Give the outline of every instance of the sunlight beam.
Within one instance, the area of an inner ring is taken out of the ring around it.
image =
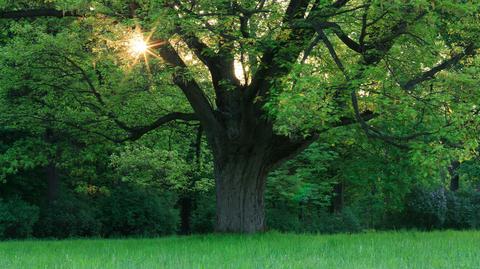
[[[143,54],[145,54],[148,49],[148,45],[146,41],[144,40],[142,35],[138,34],[137,34],[131,38],[129,43],[129,47],[131,55],[137,57]]]

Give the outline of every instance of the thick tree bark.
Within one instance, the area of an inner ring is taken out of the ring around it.
[[[215,169],[216,184],[217,216],[216,230],[219,232],[232,232],[253,233],[265,230],[264,195],[265,186],[268,170],[261,156],[257,155],[251,156],[233,156],[227,162],[222,165],[216,164]]]
[[[267,177],[269,172],[286,160],[292,158],[316,139],[311,138],[295,141],[284,136],[279,136],[274,133],[272,124],[248,109],[244,108],[239,119],[232,118],[225,120],[226,132],[222,134],[216,134],[207,131],[206,134],[214,156],[214,165],[216,185],[216,209],[217,213],[216,226],[216,232],[228,232],[251,233],[264,231],[266,227],[264,205],[264,195]]]
[[[243,104],[241,96],[230,93],[227,100],[230,109],[226,111],[221,111],[216,115],[222,127],[221,132],[214,132],[210,129],[204,128],[206,136],[214,157],[214,169],[216,185],[216,232],[256,233],[265,230],[264,192],[268,173],[283,162],[292,158],[315,140],[316,136],[306,138],[292,139],[288,137],[275,134],[272,123],[267,120],[259,104]]]

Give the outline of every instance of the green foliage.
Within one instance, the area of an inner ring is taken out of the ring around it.
[[[476,191],[472,196],[470,201],[472,210],[469,212],[471,212],[470,217],[468,221],[470,225],[470,227],[478,229],[480,229],[480,192]]]
[[[299,212],[294,209],[286,207],[279,207],[271,209],[267,208],[267,226],[269,229],[281,231],[285,232],[292,231],[300,233],[353,233],[362,231],[363,227],[359,219],[358,215],[348,208],[346,208],[340,213],[330,213],[324,208],[318,208],[314,211],[308,212]]]
[[[477,155],[476,157],[462,163],[462,164],[459,169],[460,180],[469,183],[468,187],[472,188],[476,188],[480,186],[480,159]]]
[[[302,232],[328,233],[351,233],[360,232],[363,228],[358,217],[358,214],[354,213],[350,208],[344,208],[341,213],[336,213],[332,214],[325,212],[319,212],[318,215],[312,217],[309,225],[305,225]]]
[[[407,199],[406,208],[406,216],[407,224],[417,228],[426,229],[442,228],[445,221],[447,210],[447,199],[444,189],[431,190],[418,188],[414,190]]]
[[[480,226],[480,208],[479,201],[480,193],[477,191],[464,191],[466,190],[458,192],[447,192],[447,207],[446,218],[444,227],[452,229],[478,229]]]
[[[278,204],[274,206],[276,207],[268,206],[266,208],[266,212],[267,228],[280,231],[298,231],[302,230],[302,225],[301,220],[299,217],[299,213],[298,208],[292,208],[287,205],[283,204]]]
[[[142,188],[136,188],[123,184],[113,189],[108,197],[104,198],[101,204],[102,234],[109,236],[156,236],[170,234],[174,233],[178,229],[179,219],[178,210],[174,208],[176,201],[175,195],[171,193],[158,193]]]
[[[85,202],[71,194],[64,194],[56,200],[42,207],[39,221],[35,226],[35,235],[39,237],[53,237],[57,238],[76,237],[99,236],[102,225],[95,207],[91,204]]]
[[[479,225],[480,207],[478,206],[479,192],[474,190],[462,190],[454,192],[442,189],[434,190],[427,188],[417,188],[407,196],[405,209],[401,214],[401,219],[395,221],[397,226],[413,227],[421,229],[431,229],[435,228],[439,229],[478,229]]]
[[[338,158],[337,153],[330,148],[328,144],[314,143],[295,159],[290,161],[270,174],[267,183],[266,200],[269,207],[274,208],[278,205],[282,204],[308,211],[309,208],[321,207],[329,204],[332,183],[335,183],[335,178],[329,177],[329,165]]]
[[[210,233],[214,231],[216,215],[215,199],[215,195],[213,191],[203,192],[199,193],[195,199],[195,207],[192,213],[191,218],[191,233]]]
[[[112,155],[112,165],[120,175],[122,180],[126,182],[134,183],[145,186],[157,186],[162,189],[166,189],[179,190],[187,188],[188,180],[187,173],[191,167],[181,157],[176,151],[159,150],[148,148],[144,146],[134,147],[127,146],[121,153]]]
[[[17,197],[6,200],[0,200],[0,239],[11,238],[25,238],[31,236],[33,231],[33,225],[37,222],[39,215],[39,209],[37,206],[29,204]]]
[[[7,176],[14,174],[21,170],[26,170],[33,169],[46,164],[48,162],[46,156],[48,153],[48,145],[34,138],[27,139],[20,139],[9,145],[5,151],[0,150],[0,182],[5,181]]]

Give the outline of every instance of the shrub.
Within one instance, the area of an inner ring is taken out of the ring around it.
[[[470,198],[472,209],[470,212],[469,218],[469,224],[470,228],[479,229],[480,227],[480,191],[474,191],[470,197]]]
[[[22,238],[29,237],[32,233],[34,224],[37,222],[39,215],[39,211],[38,207],[29,204],[17,197],[17,198],[12,199],[5,201],[0,200],[0,239],[11,238]]]
[[[270,229],[287,232],[288,231],[298,231],[302,230],[302,224],[301,224],[298,211],[282,203],[280,203],[271,208],[266,208],[266,214],[267,228]]]
[[[471,219],[474,208],[472,202],[473,193],[469,192],[450,192],[446,192],[446,203],[447,207],[446,216],[444,227],[454,229],[467,229],[472,226]]]
[[[102,233],[107,236],[127,236],[131,235],[144,236],[154,236],[170,234],[176,232],[179,224],[179,214],[178,210],[174,208],[176,201],[176,196],[170,193],[164,193],[160,195],[142,188],[136,188],[125,186],[114,189],[109,196],[104,199],[102,203],[102,217],[103,229]]]
[[[338,213],[329,213],[326,208],[319,207],[315,208],[304,209],[303,212],[297,207],[296,208],[278,204],[273,208],[267,209],[267,225],[269,229],[271,229],[288,232],[290,231],[299,232],[322,233],[353,232],[358,232],[362,230],[362,227],[356,214],[349,208],[344,208],[342,212]]]
[[[363,228],[357,214],[356,215],[355,211],[349,208],[346,208],[341,212],[340,217],[341,223],[344,225],[339,225],[337,226],[340,232],[360,232]]]
[[[433,191],[425,189],[417,188],[406,197],[405,219],[407,227],[412,227],[430,230],[436,228],[442,228],[446,219],[447,207],[447,199],[443,188]]]
[[[324,210],[320,211],[316,214],[311,216],[312,220],[308,222],[303,222],[302,232],[329,233],[341,233],[339,232],[347,233],[358,232],[362,230],[359,219],[350,208],[344,208],[342,212],[336,213],[330,213]]]
[[[53,237],[58,238],[75,237],[98,236],[100,233],[101,224],[98,218],[94,207],[91,203],[87,203],[76,197],[72,194],[65,194],[55,201],[43,207],[41,211],[40,219],[35,228],[35,235],[39,237]]]

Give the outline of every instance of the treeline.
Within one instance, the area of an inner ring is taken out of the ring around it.
[[[0,132],[0,169],[3,180],[0,190],[0,237],[4,239],[29,237],[56,238],[93,236],[112,237],[202,233],[214,232],[215,219],[215,196],[211,157],[196,126],[187,126],[156,132],[134,143],[117,144],[68,128],[62,129],[62,125],[52,125],[29,131],[3,127]],[[480,161],[474,157],[468,161],[459,162],[441,158],[432,153],[409,151],[377,141],[364,139],[360,130],[350,129],[336,131],[335,137],[328,133],[293,160],[285,163],[269,176],[266,192],[267,228],[288,232],[312,232],[316,233],[355,232],[383,229],[472,229],[480,227],[480,196],[479,187]]]

